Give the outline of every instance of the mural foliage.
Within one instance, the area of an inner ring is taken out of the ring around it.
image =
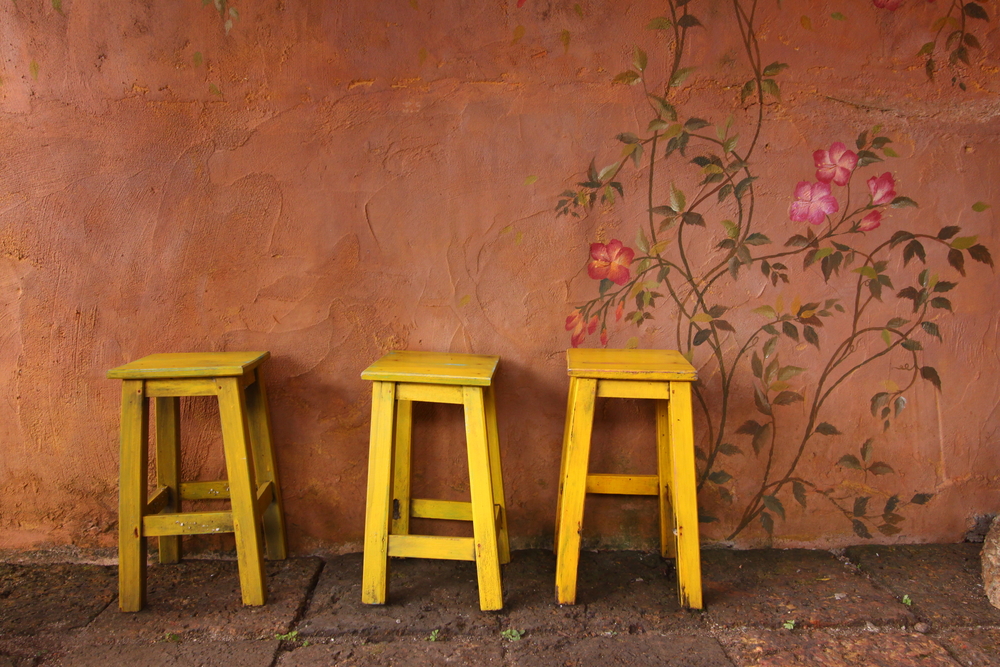
[[[946,335],[935,320],[953,310],[949,295],[976,262],[994,266],[989,249],[954,225],[931,229],[906,229],[916,198],[898,188],[891,163],[897,157],[891,135],[880,126],[861,128],[815,148],[815,171],[790,176],[778,189],[790,193],[788,238],[772,238],[763,232],[758,213],[758,156],[767,106],[780,98],[782,74],[790,64],[770,61],[758,41],[758,1],[733,0],[729,17],[741,34],[744,61],[753,75],[743,83],[739,100],[753,119],[748,127],[737,127],[733,119],[690,117],[672,100],[695,66],[685,60],[691,30],[731,30],[733,26],[703,26],[696,1],[670,0],[665,15],[651,20],[648,29],[668,32],[668,74],[658,85],[646,79],[648,54],[636,47],[632,67],[613,79],[637,95],[648,124],[644,133],[622,132],[616,136],[623,146],[621,159],[600,169],[592,162],[582,183],[560,195],[557,214],[584,217],[598,204],[612,206],[626,194],[619,176],[628,168],[642,171],[647,216],[636,224],[634,244],[615,239],[591,245],[587,273],[596,282],[594,297],[574,310],[564,323],[576,347],[595,334],[607,346],[610,329],[667,322],[663,347],[674,347],[707,372],[695,387],[696,405],[707,425],[707,447],[697,450],[699,490],[716,492],[723,503],[736,504],[726,460],[738,456],[755,457],[753,492],[738,502],[735,524],[724,528],[729,540],[755,525],[770,535],[792,506],[829,502],[861,538],[900,533],[905,510],[931,501],[933,493],[878,496],[844,489],[871,489],[879,477],[895,474],[893,466],[876,455],[877,432],[832,463],[860,483],[830,489],[799,475],[799,462],[825,438],[840,434],[837,415],[828,414],[831,395],[845,389],[864,396],[864,405],[884,433],[907,407],[907,395],[921,381],[942,389],[939,371],[924,361],[924,350]],[[979,44],[969,24],[990,19],[979,2],[940,3],[945,14],[934,24],[932,39],[920,50],[928,77],[946,66],[962,89],[961,69]],[[750,272],[760,272],[775,290],[749,306],[725,302],[725,283],[745,281]],[[829,288],[806,299],[783,300],[782,289],[818,271]],[[891,378],[870,394],[852,375],[878,361],[891,367]],[[814,349],[808,384],[798,377],[808,369],[783,362],[793,347],[804,343]],[[681,169],[696,174],[697,185],[684,191],[677,183]],[[757,415],[738,424],[733,415],[748,411],[751,399]],[[900,1],[873,0],[879,10],[896,10]],[[891,235],[871,233],[890,222],[896,230]],[[805,418],[790,418],[788,405],[804,410]],[[938,64],[941,49],[947,50],[947,65]]]

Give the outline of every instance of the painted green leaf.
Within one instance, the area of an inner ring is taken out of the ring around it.
[[[957,237],[950,243],[950,247],[957,250],[962,250],[967,249],[976,244],[978,236],[968,236],[966,237]]]
[[[740,455],[743,453],[741,449],[734,445],[727,443],[723,443],[719,445],[718,451],[722,454],[727,456]]]
[[[752,446],[755,454],[759,454],[762,449],[769,443],[773,427],[771,422],[768,422],[761,427],[754,436],[752,440]]]
[[[760,519],[762,526],[768,534],[773,534],[774,525],[772,516],[767,512],[761,512]]]
[[[866,539],[871,539],[872,536],[865,525],[861,520],[857,519],[852,519],[852,527],[855,534],[859,537]]]
[[[744,242],[748,245],[757,246],[761,245],[770,244],[771,240],[765,235],[761,233],[753,233],[748,236]]]
[[[898,196],[892,200],[890,206],[894,208],[913,207],[918,207],[918,204],[912,199],[908,197],[902,196]]]
[[[776,349],[779,338],[775,334],[774,337],[770,338],[765,344],[763,348],[764,358],[765,360],[770,358],[774,353]],[[769,328],[767,327],[762,328],[766,331]]]
[[[693,345],[698,346],[704,343],[710,338],[712,331],[711,329],[703,329],[698,331],[693,340]]]
[[[683,28],[690,28],[702,25],[698,19],[690,14],[685,14],[678,19],[678,25]]]
[[[900,528],[890,523],[886,523],[878,526],[878,530],[883,534],[887,536],[891,536],[899,533],[901,530]]]
[[[987,12],[980,5],[975,2],[968,2],[963,6],[963,10],[966,15],[972,18],[989,21],[989,17]]]
[[[979,201],[973,204],[972,209],[976,212],[982,212],[990,208],[990,205],[981,201]]]
[[[925,332],[932,336],[936,337],[940,340],[942,340],[939,328],[936,323],[926,321],[921,323],[921,326]]]
[[[941,389],[941,380],[935,368],[928,366],[924,366],[920,368],[920,373],[922,378],[929,381],[940,391]]]
[[[907,404],[906,398],[902,396],[898,396],[894,402],[894,416],[898,417],[900,413],[904,410]]]
[[[732,476],[726,472],[719,470],[721,471],[716,471],[709,474],[708,479],[712,481],[713,483],[721,485],[726,483],[732,479]]]
[[[762,92],[780,100],[780,89],[776,81],[772,79],[763,79],[760,83]]]
[[[797,328],[792,323],[788,321],[784,321],[782,324],[782,333],[789,337],[797,342],[799,340],[799,336]]]
[[[776,405],[787,405],[805,400],[800,393],[794,391],[786,390],[787,391],[781,391],[772,402]]]
[[[37,61],[33,59],[29,64],[29,72],[33,80],[37,80],[39,73],[39,66]]]
[[[850,454],[844,454],[838,461],[837,465],[847,468],[861,470],[863,469],[858,458]]]
[[[584,18],[584,12],[582,7],[579,3],[575,3],[574,6],[574,10],[577,15],[581,18]]]
[[[560,34],[560,40],[564,47],[564,52],[568,52],[571,40],[571,34],[569,30],[563,30]]]
[[[644,230],[641,226],[637,231],[636,240],[636,244],[640,250],[644,253],[648,253],[649,248],[649,244],[645,234]]]
[[[816,428],[816,432],[826,436],[840,435],[841,433],[836,427],[826,422],[821,422]]]
[[[793,484],[793,495],[796,501],[804,508],[807,506],[805,486],[800,481],[795,481]]]
[[[860,449],[861,459],[866,463],[870,462],[872,457],[873,449],[873,440],[874,439],[870,438],[865,441]]]
[[[686,198],[683,192],[677,188],[674,184],[671,184],[670,205],[672,209],[678,212],[684,211],[686,208]]]
[[[891,345],[892,341],[890,333],[887,329],[883,329],[881,333],[881,337],[884,343],[887,347]]]
[[[643,72],[647,66],[648,58],[646,52],[637,46],[634,48],[633,59],[633,64],[639,72]]]
[[[840,12],[835,12],[831,14],[831,18],[835,20],[842,21],[846,20],[846,18],[844,14]]]
[[[765,495],[761,497],[765,507],[779,516],[784,520],[785,518],[785,511],[783,505],[779,499],[772,495]]]
[[[51,0],[51,3],[54,10],[61,14],[63,13],[62,8],[62,0]]]
[[[919,493],[914,495],[910,501],[910,503],[914,504],[923,505],[931,500],[935,494],[931,493]]]
[[[904,349],[911,351],[919,351],[923,349],[922,344],[915,340],[907,339],[902,342],[901,345]]]
[[[766,395],[756,385],[754,388],[754,395],[755,405],[759,412],[768,416],[772,416],[772,410]]]
[[[853,513],[855,517],[862,517],[866,514],[867,508],[867,504],[870,498],[868,497],[857,497],[854,502],[853,509]]]
[[[785,366],[780,369],[778,373],[778,379],[782,381],[786,381],[804,372],[806,369],[801,367],[791,366]]]
[[[971,247],[968,252],[971,258],[976,261],[987,264],[992,268],[994,265],[990,252],[985,246],[978,244]]]
[[[881,462],[876,462],[869,467],[869,472],[870,472],[876,475],[883,475],[890,474],[894,473],[894,469],[888,464],[880,461]]]
[[[898,158],[899,156],[895,150],[888,146],[882,149],[884,155],[893,158]]]
[[[195,52],[192,59],[195,66],[200,67],[203,63],[203,56],[201,52]]]
[[[679,68],[670,79],[669,87],[680,87],[683,83],[696,68],[694,67],[686,67],[684,68]]]
[[[773,319],[778,316],[774,308],[768,305],[764,305],[753,309],[751,312],[757,314]]]
[[[612,83],[620,83],[628,85],[633,85],[637,83],[641,80],[641,76],[636,71],[628,70],[621,73],[612,80]]]
[[[647,29],[654,30],[667,30],[672,28],[673,24],[671,20],[666,17],[654,17],[646,26]]]
[[[514,30],[513,34],[513,38],[511,42],[512,45],[518,43],[524,36],[526,32],[525,26],[521,25],[517,25]]]
[[[811,326],[807,325],[803,327],[803,334],[804,340],[808,343],[814,345],[818,350],[820,347],[820,343],[818,335],[815,329]]]
[[[218,96],[222,96],[222,93],[220,89],[213,83],[214,84],[210,84],[209,89],[210,94]]]
[[[736,431],[737,434],[755,435],[763,426],[754,420],[746,420]]]
[[[790,66],[788,64],[775,61],[765,67],[762,73],[762,77],[773,77]]]

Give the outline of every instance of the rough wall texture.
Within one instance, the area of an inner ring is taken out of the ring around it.
[[[989,251],[996,249],[995,212],[1000,206],[997,4],[905,1],[830,3],[821,0],[649,2],[233,1],[120,2],[17,0],[0,7],[0,444],[0,548],[115,544],[118,385],[103,378],[106,369],[156,351],[264,349],[293,546],[298,552],[357,548],[361,540],[370,397],[359,371],[388,349],[402,348],[501,354],[497,388],[511,529],[516,547],[551,541],[567,380],[563,352],[570,344],[626,346],[681,348],[701,372],[697,421],[704,539],[739,545],[835,545],[864,540],[960,540],[969,515],[995,512],[1000,502],[996,283]],[[459,498],[468,490],[454,410],[429,408],[417,412],[417,485],[431,495]],[[592,465],[608,470],[652,468],[652,410],[644,404],[602,405]],[[655,536],[654,506],[642,498],[588,503],[587,538],[593,544],[643,547]],[[223,470],[210,401],[190,401],[185,416],[185,476],[212,479]]]

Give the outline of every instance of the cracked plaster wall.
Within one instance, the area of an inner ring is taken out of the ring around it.
[[[0,7],[0,481],[0,548],[114,545],[119,386],[103,378],[106,370],[146,354],[165,351],[268,349],[274,357],[266,369],[294,551],[357,549],[362,536],[370,390],[358,373],[385,351],[400,348],[500,354],[498,401],[511,530],[516,546],[542,546],[551,540],[565,401],[565,316],[596,290],[585,269],[590,242],[633,238],[641,176],[626,178],[626,204],[579,220],[554,215],[555,194],[579,181],[590,159],[614,160],[617,132],[638,127],[634,91],[609,82],[630,61],[632,45],[664,46],[644,25],[663,10],[657,3],[581,3],[581,17],[568,2],[320,2],[244,1],[228,35],[218,14],[198,1],[52,4],[22,1]],[[786,226],[792,185],[811,171],[810,151],[878,122],[890,124],[900,139],[898,177],[919,200],[923,219],[959,225],[997,249],[998,165],[997,31],[990,22],[964,94],[943,80],[927,83],[914,57],[930,13],[888,14],[858,2],[846,26],[819,19],[831,12],[827,2],[801,0],[778,10],[762,2],[761,46],[792,65],[766,123],[763,173],[776,177],[756,194],[775,227]],[[897,492],[933,491],[935,500],[908,518],[903,541],[959,540],[967,516],[999,508],[997,301],[993,272],[976,265],[957,296],[944,343],[932,351],[946,390],[920,387],[904,420],[881,447],[898,471]],[[692,59],[702,67],[676,99],[699,114],[739,113],[735,34],[718,2],[703,2],[702,22],[722,27],[692,35]],[[431,495],[459,498],[467,489],[455,411],[442,407],[417,410],[418,482]],[[646,405],[604,406],[596,438],[615,445],[594,457],[601,465],[651,467],[651,412]],[[655,534],[652,503],[601,499],[588,505],[588,539],[595,544],[647,547]],[[223,469],[209,401],[191,401],[185,414],[184,474],[191,479],[219,477]],[[830,546],[855,541],[849,525],[820,506],[790,513],[773,540],[778,545]],[[854,451],[871,426],[860,393],[837,399],[846,433],[804,462],[809,474],[827,478],[840,451]],[[746,287],[745,301],[769,300],[763,282]],[[760,530],[741,535],[740,547],[767,542]],[[815,30],[803,32],[797,14],[817,16]],[[642,334],[642,344],[663,345],[655,327]],[[979,199],[995,206],[977,217],[968,207]],[[722,531],[707,525],[706,539],[721,540]],[[633,333],[613,331],[612,347]],[[738,410],[753,412],[746,392]]]

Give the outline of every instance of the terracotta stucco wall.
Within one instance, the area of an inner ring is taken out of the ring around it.
[[[694,0],[680,8],[653,2],[233,1],[217,10],[196,0],[107,3],[19,0],[0,7],[0,548],[114,545],[119,386],[103,377],[108,368],[157,351],[268,349],[274,354],[267,371],[294,550],[357,549],[362,534],[370,388],[358,373],[381,353],[396,348],[492,353],[503,357],[497,386],[511,530],[516,547],[550,542],[567,384],[563,352],[574,336],[596,346],[606,325],[609,346],[678,347],[691,354],[702,378],[698,428],[704,539],[740,545],[835,545],[863,540],[960,540],[968,517],[1000,508],[996,278],[985,252],[996,250],[1000,137],[996,3],[984,2],[964,15],[948,2],[858,2]],[[458,498],[467,490],[456,412],[442,408],[417,411],[418,483],[429,494]],[[602,405],[593,466],[651,470],[649,405]],[[603,498],[588,505],[587,538],[593,544],[644,547],[655,535],[652,503]],[[186,414],[185,476],[211,478],[222,471],[210,402],[192,401]],[[559,216],[556,207],[564,190],[598,197]],[[921,49],[950,10],[933,50],[936,72],[930,81]],[[817,174],[818,150],[835,153],[843,171]],[[811,247],[785,243],[794,235],[834,233]],[[824,280],[822,258],[838,253],[843,264]],[[878,272],[887,276],[880,301],[867,299]],[[622,154],[638,141],[645,151],[637,166]],[[690,145],[667,155],[668,141],[687,133]],[[723,174],[691,158],[720,155]],[[949,64],[954,29],[967,48]],[[629,322],[637,300],[654,319]],[[622,185],[613,203],[600,200],[612,180]],[[682,224],[652,203],[692,214]],[[857,355],[854,360],[830,368],[838,349]],[[647,100],[665,93],[677,116]],[[893,193],[867,182],[888,172]],[[865,258],[902,229],[910,236]],[[601,184],[582,185],[592,159]],[[619,262],[610,274],[602,251]]]

